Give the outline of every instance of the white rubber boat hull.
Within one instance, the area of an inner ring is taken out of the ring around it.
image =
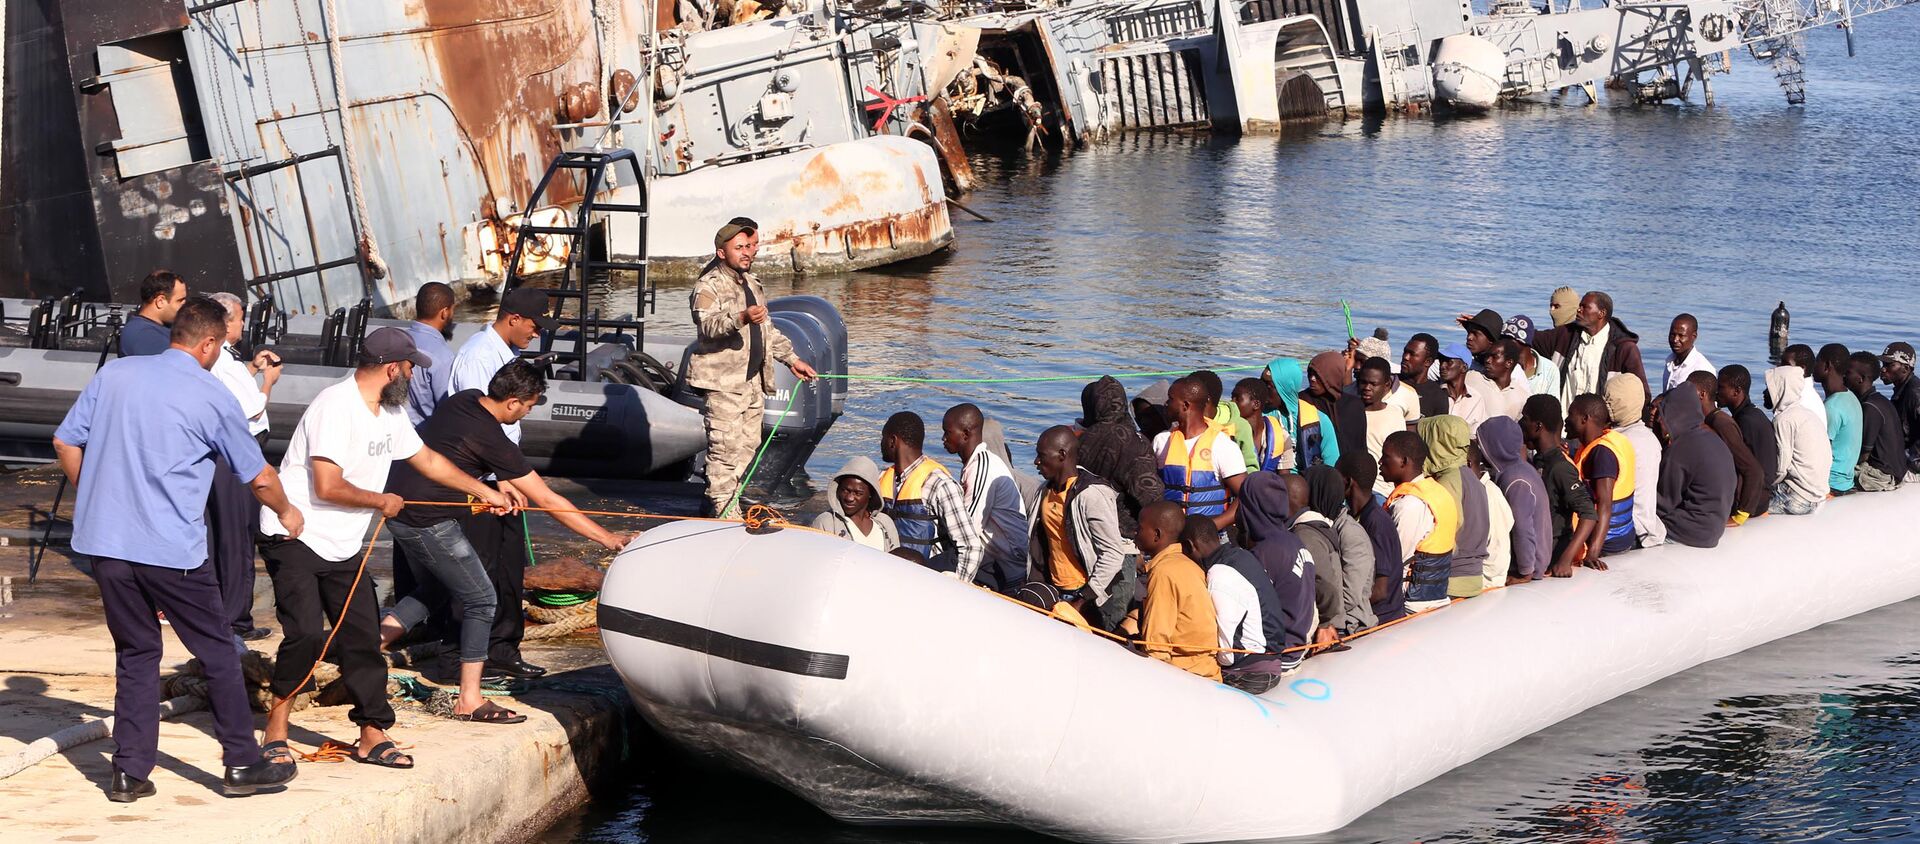
[[[1920,489],[1839,499],[1813,517],[1770,516],[1729,533],[1719,549],[1659,548],[1615,558],[1611,570],[1494,592],[1383,632],[1341,654],[1310,660],[1298,677],[1257,698],[1199,679],[909,563],[810,531],[791,529],[755,536],[740,527],[690,521],[650,531],[618,557],[602,591],[602,640],[642,711],[669,735],[793,790],[836,817],[859,822],[981,822],[1014,824],[1076,840],[1147,842],[1235,841],[1329,832],[1413,787],[1581,711],[1705,661],[1920,594],[1920,546],[1887,535],[1920,510]]]

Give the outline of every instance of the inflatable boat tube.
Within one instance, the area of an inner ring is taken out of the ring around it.
[[[605,581],[598,617],[606,650],[646,718],[675,740],[786,788],[848,822],[1011,824],[1078,841],[1215,842],[1318,834],[1338,829],[1387,800],[1524,736],[1674,673],[1782,637],[1920,594],[1920,546],[1888,534],[1920,508],[1920,489],[1837,499],[1813,517],[1771,516],[1730,532],[1716,550],[1666,546],[1612,558],[1609,570],[1500,590],[1435,611],[1357,642],[1351,651],[1309,659],[1299,674],[1259,698],[1198,678],[913,564],[816,532],[791,527],[757,536],[738,526],[686,522],[650,531],[619,555]]]

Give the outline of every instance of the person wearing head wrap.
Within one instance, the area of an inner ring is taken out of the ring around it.
[[[1164,487],[1149,439],[1142,436],[1129,416],[1128,400],[1123,386],[1111,376],[1104,376],[1083,388],[1078,453],[1080,466],[1109,483],[1120,495],[1119,523],[1122,536],[1130,540],[1136,535],[1138,514],[1146,505],[1164,498]]]
[[[1277,473],[1257,472],[1250,475],[1242,486],[1239,524],[1243,530],[1249,548],[1268,576],[1279,598],[1287,649],[1307,643],[1314,627],[1316,582],[1315,564],[1301,541],[1289,528],[1291,508],[1286,482]],[[1304,652],[1283,654],[1282,673],[1296,670]]]
[[[1634,490],[1655,490],[1659,483],[1662,447],[1659,437],[1643,422],[1646,384],[1641,379],[1627,373],[1615,373],[1607,379],[1603,394],[1613,429],[1627,439],[1635,453]],[[1667,528],[1659,517],[1657,495],[1644,495],[1635,497],[1633,509],[1633,525],[1641,547],[1653,547],[1667,542]]]
[[[1342,451],[1364,450],[1366,433],[1365,401],[1347,389],[1352,382],[1353,373],[1345,355],[1339,352],[1324,352],[1314,356],[1307,369],[1307,387],[1300,395],[1301,407],[1298,469],[1302,471],[1314,465],[1336,465]]]
[[[1345,635],[1378,623],[1369,602],[1375,567],[1372,542],[1367,532],[1346,510],[1345,481],[1336,467],[1323,464],[1308,468],[1299,485],[1304,493],[1305,506],[1296,513],[1293,531],[1305,541],[1303,530],[1318,530],[1324,533],[1331,552],[1324,557],[1316,552],[1316,603],[1320,611],[1320,627]],[[1289,477],[1290,493],[1295,485]]]
[[[1489,553],[1490,515],[1485,487],[1476,480],[1470,483],[1464,471],[1471,434],[1465,421],[1456,416],[1444,415],[1421,419],[1416,430],[1428,449],[1423,471],[1448,492],[1460,504],[1448,588],[1449,597],[1472,597],[1483,591],[1483,569]]]
[[[1572,287],[1562,286],[1553,291],[1550,298],[1549,314],[1552,324],[1555,328],[1564,326],[1574,319],[1580,302],[1580,296]]]
[[[1268,363],[1262,376],[1275,391],[1280,401],[1284,427],[1290,450],[1297,452],[1297,445],[1300,439],[1300,393],[1306,389],[1307,380],[1305,367],[1301,362],[1292,359],[1276,358]],[[1297,465],[1296,460],[1285,460],[1281,467],[1290,469]]]
[[[1656,496],[1659,516],[1673,542],[1695,547],[1714,548],[1726,529],[1727,516],[1733,509],[1737,482],[1735,465],[1727,444],[1706,425],[1702,394],[1692,383],[1684,380],[1660,398],[1660,418],[1670,438],[1660,465]]]

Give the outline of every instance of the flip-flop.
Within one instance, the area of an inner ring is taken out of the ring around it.
[[[411,757],[401,752],[392,741],[384,741],[372,747],[368,755],[363,756],[356,752],[349,755],[356,762],[397,769],[410,769],[415,766]],[[401,757],[407,759],[404,764],[397,762]]]
[[[263,757],[277,764],[290,764],[297,763],[298,757],[287,741],[282,740],[265,743],[262,747]]]
[[[518,724],[527,720],[527,716],[519,714],[511,710],[497,705],[491,701],[485,701],[471,713],[462,715],[458,714],[451,716],[455,720],[481,723],[502,724]]]

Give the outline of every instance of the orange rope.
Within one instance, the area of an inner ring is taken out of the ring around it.
[[[1397,619],[1360,630],[1324,643],[1312,643],[1286,648],[1279,651],[1264,651],[1160,642],[1138,641],[1094,627],[1080,625],[1054,611],[1036,606],[977,584],[972,584],[984,591],[1022,607],[1122,644],[1175,650],[1184,655],[1195,655],[1224,653],[1244,655],[1280,655],[1324,649],[1355,640],[1394,626],[1419,616],[1425,616],[1443,607],[1437,607],[1405,615]],[[1504,584],[1485,589],[1481,594],[1507,588]],[[1465,598],[1452,598],[1447,606],[1469,599]]]

